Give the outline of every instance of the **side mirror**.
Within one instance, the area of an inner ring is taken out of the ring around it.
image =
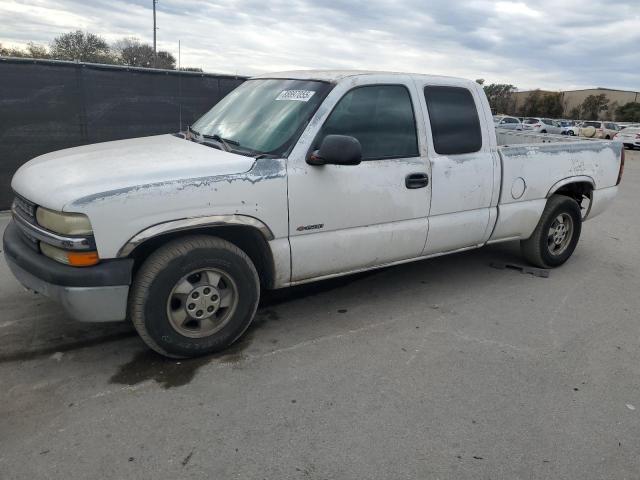
[[[342,135],[327,135],[323,140],[319,149],[314,151],[307,160],[307,163],[311,165],[323,165],[327,164],[346,165],[356,165],[361,163],[362,159],[362,148],[360,142],[354,137]]]

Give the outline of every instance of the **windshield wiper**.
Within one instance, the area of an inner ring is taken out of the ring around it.
[[[223,138],[218,135],[219,134],[210,135],[206,134],[202,134],[202,137],[208,139],[212,139],[220,142],[223,143],[231,145],[238,146],[240,145],[238,141],[231,139]]]
[[[231,145],[236,146],[240,146],[239,142],[232,139],[228,139],[224,138],[217,134],[210,135],[208,134],[202,134],[194,130],[189,125],[188,131],[198,137],[201,137],[202,139],[213,140],[217,142],[223,146],[223,150],[228,152],[232,150]]]
[[[228,152],[233,149],[229,145],[240,146],[239,142],[230,139],[226,139],[217,134],[211,135],[205,134],[201,134],[202,138],[207,139],[213,140],[219,143],[224,146],[224,150]]]

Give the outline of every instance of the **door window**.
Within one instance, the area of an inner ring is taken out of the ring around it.
[[[415,157],[419,156],[416,130],[415,117],[409,93],[406,87],[399,85],[373,85],[354,88],[342,97],[324,124],[314,148],[318,148],[323,138],[329,134],[348,135],[358,139],[362,147],[362,160]]]

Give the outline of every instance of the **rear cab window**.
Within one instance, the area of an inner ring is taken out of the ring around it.
[[[480,121],[476,105],[471,91],[464,87],[442,86],[425,86],[424,92],[431,128],[435,153],[444,155],[461,154],[477,152],[482,148],[482,133]]]

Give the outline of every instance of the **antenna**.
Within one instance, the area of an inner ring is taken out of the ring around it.
[[[157,47],[156,36],[157,32],[156,19],[156,5],[158,0],[152,0],[153,8],[153,39],[154,61],[154,68],[158,67],[157,66]]]
[[[182,116],[181,99],[182,101],[181,94],[181,78],[182,74],[181,65],[181,42],[179,39],[178,44],[178,92],[179,114],[179,132],[182,132]]]

